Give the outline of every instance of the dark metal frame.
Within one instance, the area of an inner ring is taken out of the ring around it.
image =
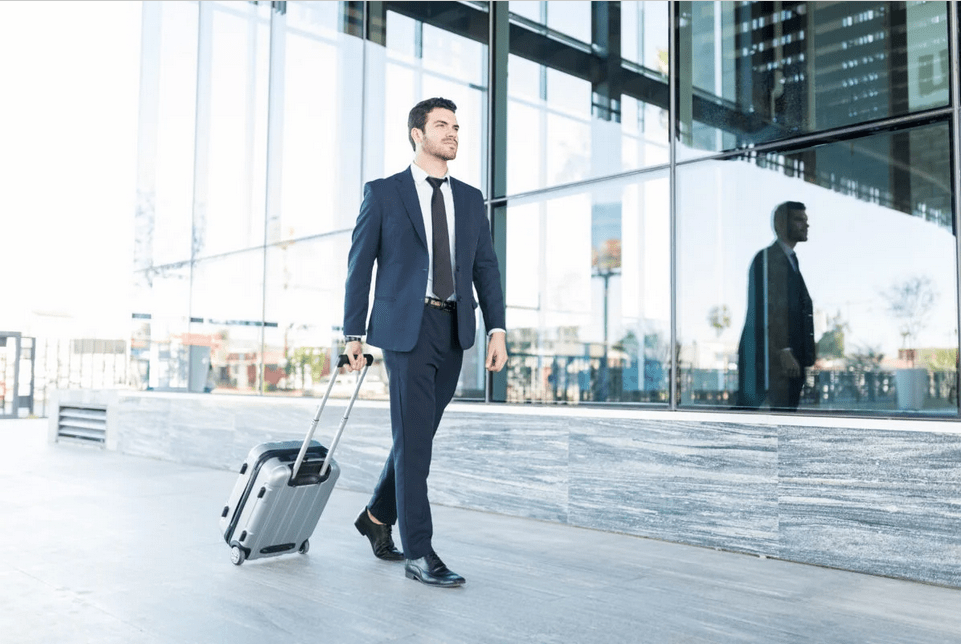
[[[948,3],[949,33],[949,48],[951,96],[950,100],[953,110],[951,121],[951,131],[953,136],[952,165],[954,200],[954,226],[956,242],[957,282],[956,302],[958,306],[958,329],[961,330],[961,233],[961,162],[961,86],[961,62],[959,58],[961,54],[961,2],[956,0]],[[957,402],[961,405],[961,377],[956,377]],[[961,351],[957,354],[961,357]]]

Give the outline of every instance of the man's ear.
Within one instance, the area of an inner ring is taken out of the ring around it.
[[[424,134],[421,130],[415,127],[411,129],[410,134],[411,137],[414,141],[416,145],[422,143],[423,138]]]

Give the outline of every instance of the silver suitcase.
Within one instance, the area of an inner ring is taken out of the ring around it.
[[[351,410],[374,357],[365,353],[365,365],[358,378],[357,384],[329,449],[312,439],[340,368],[348,363],[347,355],[341,355],[324,396],[317,409],[305,440],[261,443],[252,449],[240,469],[240,475],[221,514],[220,527],[226,542],[231,548],[231,561],[238,566],[246,560],[279,555],[295,551],[307,553],[310,539],[341,471],[332,456],[344,430]]]

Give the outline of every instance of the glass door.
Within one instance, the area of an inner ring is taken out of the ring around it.
[[[0,405],[0,418],[16,418],[18,414],[19,402],[19,368],[21,337],[19,333],[12,333],[0,332]]]

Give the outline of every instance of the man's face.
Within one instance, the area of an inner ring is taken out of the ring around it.
[[[791,210],[788,215],[787,230],[787,235],[789,240],[795,242],[803,242],[808,240],[808,218],[805,210],[801,209],[799,210]]]
[[[455,114],[451,111],[443,108],[434,108],[428,115],[424,130],[422,134],[421,145],[423,152],[447,161],[455,160],[458,147],[458,132],[459,128]]]

